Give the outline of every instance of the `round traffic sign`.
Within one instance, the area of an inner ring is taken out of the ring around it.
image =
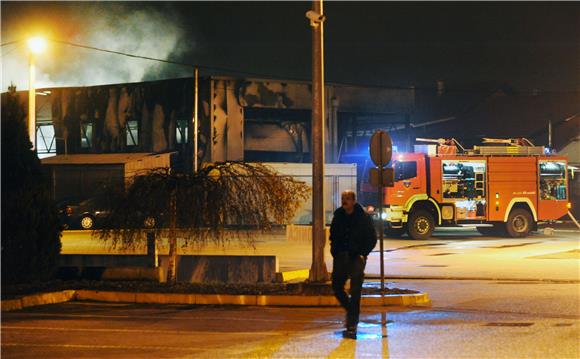
[[[391,161],[392,153],[392,141],[388,133],[381,130],[377,130],[372,136],[370,140],[370,155],[373,162],[376,166],[380,168],[384,167]]]

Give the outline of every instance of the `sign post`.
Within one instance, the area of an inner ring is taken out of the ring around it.
[[[378,129],[372,136],[370,140],[370,155],[373,162],[378,168],[370,168],[370,183],[378,187],[379,234],[380,248],[380,265],[381,287],[381,295],[384,296],[385,285],[384,280],[384,225],[382,216],[383,212],[384,190],[384,186],[392,187],[394,180],[394,170],[386,167],[391,160],[392,154],[392,141],[387,132]]]

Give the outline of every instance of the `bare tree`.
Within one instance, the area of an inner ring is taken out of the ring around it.
[[[157,238],[168,237],[170,258],[167,279],[169,283],[176,283],[177,236],[187,243],[191,242],[202,246],[209,242],[222,244],[232,238],[227,236],[232,234],[239,239],[245,239],[249,244],[253,244],[251,233],[269,231],[274,224],[284,224],[289,222],[294,216],[301,203],[308,198],[310,190],[307,185],[288,176],[282,176],[265,165],[240,162],[228,162],[209,165],[195,173],[173,171],[169,168],[159,168],[135,177],[125,190],[109,190],[111,212],[104,220],[104,228],[99,238],[127,247],[134,246],[152,230]]]

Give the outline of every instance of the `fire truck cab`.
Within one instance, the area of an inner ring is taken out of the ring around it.
[[[392,236],[402,235],[405,231],[413,239],[428,239],[436,226],[455,226],[463,224],[475,225],[482,234],[506,234],[512,237],[524,237],[537,227],[537,221],[555,220],[565,215],[570,207],[568,198],[567,158],[544,154],[544,148],[512,141],[505,146],[475,146],[473,150],[457,151],[454,146],[442,145],[430,145],[416,146],[419,152],[393,154],[394,187],[387,188],[384,199],[385,210],[380,217],[386,221],[387,233]]]

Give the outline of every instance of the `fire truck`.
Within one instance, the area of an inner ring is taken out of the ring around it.
[[[524,237],[537,228],[538,221],[555,220],[567,214],[569,209],[568,194],[567,159],[561,156],[547,154],[543,146],[535,146],[526,139],[483,139],[483,145],[466,150],[455,139],[416,139],[420,141],[433,142],[437,144],[417,145],[414,153],[397,153],[393,154],[394,186],[386,189],[384,197],[385,210],[380,217],[385,221],[388,235],[399,236],[406,232],[412,239],[429,239],[436,226],[455,226],[466,225],[475,226],[484,235],[496,235],[503,234],[513,237]]]

